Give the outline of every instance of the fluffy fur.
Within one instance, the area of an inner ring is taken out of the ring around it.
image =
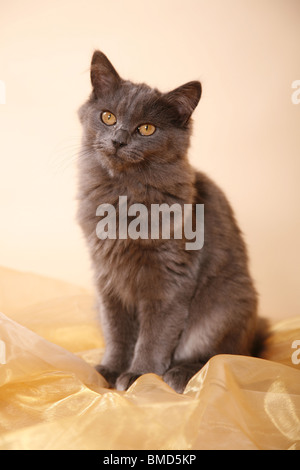
[[[222,191],[204,174],[192,168],[187,157],[191,131],[191,116],[201,96],[201,83],[193,81],[168,93],[163,93],[144,84],[135,84],[121,78],[103,53],[96,51],[92,57],[91,72],[92,91],[90,99],[78,110],[83,129],[82,151],[78,160],[79,170],[79,200],[78,219],[87,241],[93,266],[101,320],[106,342],[105,355],[97,369],[107,380],[111,386],[123,391],[141,374],[151,372],[163,376],[164,380],[178,392],[182,392],[188,381],[212,356],[220,353],[249,355],[257,353],[265,336],[266,326],[257,316],[257,295],[249,273],[246,248],[232,210]],[[99,204],[108,203],[117,207],[119,195],[127,195],[128,204],[142,203],[149,208],[151,204],[205,204],[205,243],[201,250],[188,252],[185,248],[185,240],[99,239],[96,234],[96,226],[99,221],[96,211]],[[138,126],[149,122],[157,127],[152,136],[141,136],[137,131]],[[114,126],[106,126],[100,118],[102,111],[110,111],[118,118]]]

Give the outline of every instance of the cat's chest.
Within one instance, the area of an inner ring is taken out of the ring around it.
[[[98,248],[94,260],[102,290],[109,292],[117,292],[121,297],[124,303],[130,305],[135,304],[140,299],[153,299],[158,297],[160,292],[165,288],[168,281],[165,270],[163,257],[159,250],[148,247],[138,240],[112,240],[106,239],[98,242]]]
[[[131,185],[128,189],[124,186],[114,187],[105,183],[90,191],[82,201],[80,210],[82,225],[88,240],[97,279],[100,289],[109,292],[118,292],[122,297],[123,302],[129,305],[135,303],[140,299],[158,300],[167,291],[178,284],[178,279],[184,277],[190,269],[190,262],[181,240],[156,240],[151,238],[151,205],[157,196],[136,183],[136,188]],[[141,229],[146,232],[138,236]],[[139,218],[143,212],[143,219]]]

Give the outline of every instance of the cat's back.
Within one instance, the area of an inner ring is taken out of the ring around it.
[[[235,274],[242,273],[248,277],[248,257],[246,245],[244,241],[243,235],[236,220],[234,212],[228,199],[223,191],[209,176],[202,172],[196,170],[195,175],[196,198],[195,203],[204,204],[204,237],[203,258],[209,259],[209,264],[213,271],[218,267],[223,266],[224,270],[232,270],[232,265],[237,270]]]
[[[233,215],[233,212],[230,204],[224,192],[216,182],[205,173],[201,171],[195,170],[195,185],[197,198],[196,203],[201,203],[206,204],[209,208],[213,207],[215,211],[221,210],[225,213]]]
[[[195,203],[200,204],[204,204],[205,212],[205,229],[219,228],[226,232],[224,235],[236,234],[240,234],[240,231],[238,227],[232,207],[227,197],[222,189],[206,174],[199,171],[195,171],[195,184],[196,192]]]

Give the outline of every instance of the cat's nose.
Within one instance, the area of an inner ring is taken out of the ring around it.
[[[128,144],[129,138],[129,132],[123,129],[119,129],[115,134],[114,139],[113,137],[112,142],[116,149],[123,147]]]

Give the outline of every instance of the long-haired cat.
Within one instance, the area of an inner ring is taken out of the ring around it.
[[[87,240],[93,267],[101,321],[106,343],[105,355],[97,369],[106,379],[111,387],[124,391],[142,374],[151,372],[159,375],[178,392],[183,392],[188,381],[215,354],[255,355],[264,340],[267,325],[257,317],[257,295],[249,273],[246,248],[232,210],[222,191],[204,174],[192,168],[188,160],[188,153],[191,131],[191,116],[201,97],[201,83],[192,81],[169,92],[163,93],[144,84],[138,84],[122,79],[104,54],[97,50],[92,56],[91,71],[92,92],[88,100],[79,110],[83,131],[82,152],[79,159],[79,202],[78,219]],[[153,239],[122,237],[100,239],[95,231],[100,217],[96,214],[99,204],[111,204],[118,211],[119,196],[127,196],[128,206],[138,202],[148,208],[153,204],[190,204],[195,210],[196,204],[204,204],[205,220],[204,228],[205,238],[204,246],[197,250],[186,250],[186,239],[173,237]]]

